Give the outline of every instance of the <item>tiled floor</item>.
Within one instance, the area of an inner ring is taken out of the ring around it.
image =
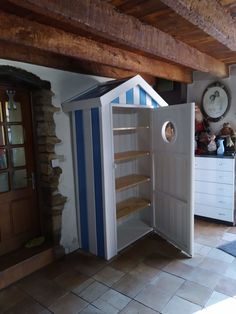
[[[195,256],[191,259],[187,258],[175,248],[154,234],[149,235],[124,251],[115,259],[109,262],[78,252],[73,253],[18,282],[0,292],[0,313],[17,313],[28,314],[39,313],[44,314],[48,313],[69,314],[74,313],[91,314],[95,313],[150,314],[158,313],[169,314],[236,314],[236,258],[217,249],[219,245],[236,239],[236,228],[210,222],[195,220]]]

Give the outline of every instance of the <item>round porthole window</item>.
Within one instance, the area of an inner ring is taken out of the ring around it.
[[[175,127],[173,123],[169,121],[167,121],[163,124],[162,129],[162,136],[163,140],[167,143],[169,143],[173,142],[176,138],[176,131]]]

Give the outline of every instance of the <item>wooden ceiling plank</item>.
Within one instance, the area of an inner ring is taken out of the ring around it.
[[[201,1],[191,0],[161,0],[161,1],[187,20],[194,24],[231,50],[236,52],[236,25],[233,18],[230,14],[218,1],[214,0],[205,0]]]
[[[185,69],[179,66],[167,63],[131,52],[116,48],[106,44],[95,42],[95,41],[48,26],[6,13],[0,11],[0,40],[39,49],[45,51],[62,55],[73,58],[85,60],[130,71],[137,73],[145,73],[149,75],[188,83],[192,81],[192,73],[189,69]]]
[[[224,77],[228,75],[228,70],[224,63],[213,58],[178,40],[150,25],[144,24],[136,18],[118,12],[108,3],[98,0],[41,0],[7,0],[12,4],[19,6],[36,13],[61,22],[66,23],[84,31],[88,31],[94,36],[102,37],[113,42],[127,47],[127,49],[135,49],[149,54],[155,57],[161,58],[181,65],[192,69],[210,73],[220,77]]]

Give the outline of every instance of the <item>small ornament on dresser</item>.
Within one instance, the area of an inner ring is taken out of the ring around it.
[[[217,151],[217,155],[224,155],[225,150],[224,147],[224,139],[220,138],[219,138],[217,142],[218,146]]]
[[[216,136],[213,134],[209,136],[209,139],[210,141],[208,145],[208,150],[209,154],[215,154],[215,153],[217,149],[216,143],[215,140]]]
[[[219,133],[219,138],[221,138],[225,139],[224,143],[225,153],[226,155],[230,155],[235,153],[235,144],[236,134],[232,127],[231,126],[229,122],[225,122],[227,123],[224,123],[222,128]]]

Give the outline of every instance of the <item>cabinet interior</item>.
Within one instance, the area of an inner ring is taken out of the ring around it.
[[[116,201],[117,233],[117,241],[118,251],[135,241],[139,238],[152,230],[153,215],[152,200],[152,161],[151,138],[150,109],[113,107],[113,132],[114,154],[115,171]]]

